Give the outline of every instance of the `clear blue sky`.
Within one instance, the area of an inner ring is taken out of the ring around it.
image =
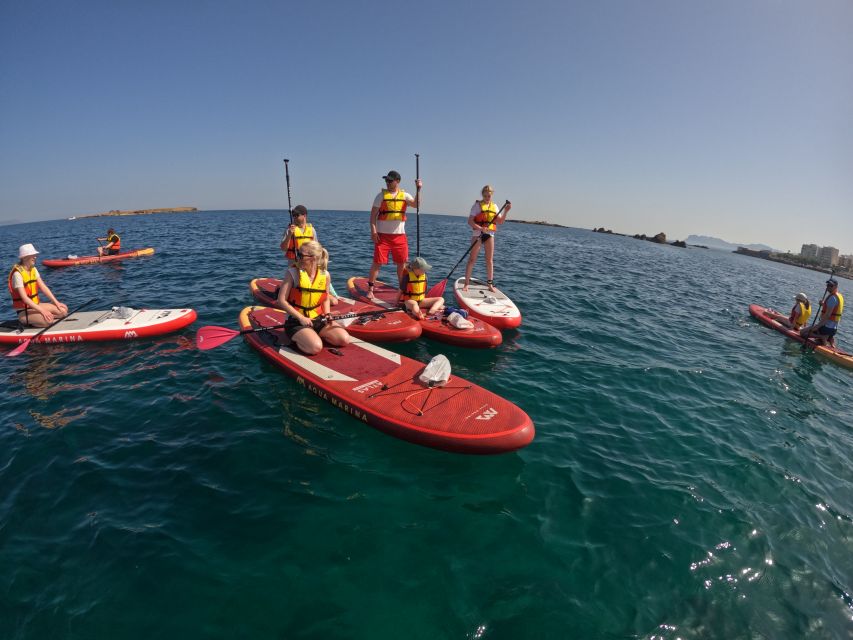
[[[368,209],[387,169],[397,168],[411,188],[415,153],[420,153],[425,212],[465,214],[484,183],[494,183],[497,200],[512,199],[515,217],[584,227],[603,226],[627,233],[665,231],[671,239],[701,234],[798,250],[803,241],[853,251],[853,4],[849,0],[728,2],[641,1],[327,2],[56,0],[0,1],[0,222],[50,219],[107,210],[189,205],[203,209],[287,207],[282,158],[290,158],[294,202],[316,209]]]

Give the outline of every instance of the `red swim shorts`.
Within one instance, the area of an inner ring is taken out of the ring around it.
[[[385,234],[379,233],[379,242],[375,245],[373,259],[374,263],[382,265],[387,264],[389,250],[395,264],[402,264],[408,261],[408,249],[407,236],[404,234]]]

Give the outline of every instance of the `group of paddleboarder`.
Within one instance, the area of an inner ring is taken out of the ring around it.
[[[280,246],[288,262],[288,268],[278,292],[276,306],[289,314],[284,330],[302,352],[316,354],[323,348],[323,340],[334,348],[349,344],[349,335],[344,327],[332,319],[331,308],[338,300],[327,269],[329,258],[328,252],[320,243],[317,229],[308,219],[308,209],[301,204],[291,208],[291,221],[282,238]],[[417,320],[441,312],[444,307],[444,296],[427,296],[427,272],[432,268],[425,258],[418,256],[410,260],[405,224],[407,207],[420,207],[420,196],[423,183],[419,178],[415,180],[416,192],[414,196],[406,192],[400,185],[402,178],[399,172],[392,170],[382,177],[385,186],[375,197],[369,214],[370,233],[374,248],[367,286],[367,298],[376,301],[375,288],[381,268],[391,259],[396,266],[399,289],[394,304],[400,306]],[[486,184],[471,209],[468,222],[474,234],[471,254],[467,265],[465,285],[466,291],[479,251],[479,244],[484,245],[489,289],[494,292],[494,239],[497,226],[503,223],[511,206],[509,202],[499,210],[492,201],[493,187]]]
[[[823,299],[820,303],[820,315],[816,317],[811,326],[806,326],[812,314],[812,306],[806,294],[801,292],[795,295],[795,303],[788,317],[775,312],[771,314],[773,319],[784,326],[798,332],[803,339],[810,340],[821,345],[835,346],[835,337],[844,307],[844,297],[838,290],[838,283],[833,276],[826,281],[826,290]]]

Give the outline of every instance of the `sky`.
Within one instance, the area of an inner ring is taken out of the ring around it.
[[[798,252],[802,243],[834,246],[853,254],[853,6],[849,0],[789,1],[569,0],[384,2],[334,1],[0,0],[0,224],[60,218],[117,209],[194,206],[200,209],[280,209],[288,207],[283,158],[289,158],[293,201],[314,209],[368,210],[387,170],[400,171],[404,188],[413,189],[416,152],[424,185],[422,212],[465,215],[484,184],[494,184],[496,202],[513,201],[512,217],[634,234],[664,231],[671,240],[697,234]]]

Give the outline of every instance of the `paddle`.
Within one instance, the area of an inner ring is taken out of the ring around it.
[[[436,297],[443,296],[446,286],[448,280],[452,274],[478,242],[485,242],[484,236],[488,236],[488,234],[482,233],[480,237],[474,240],[474,241],[450,271],[445,279],[437,283],[426,293],[425,297]],[[496,219],[510,202],[507,200],[492,220]]]
[[[98,298],[93,298],[68,313],[65,317],[55,321],[31,337],[27,339],[10,352],[6,354],[6,357],[14,357],[19,355],[25,351],[31,341],[39,337],[49,329],[71,316],[73,314],[96,301]]]
[[[236,330],[219,326],[206,326],[199,329],[196,335],[196,347],[201,350],[209,350],[217,347],[227,342],[240,335],[271,330],[284,328],[285,324],[281,324],[242,330]],[[401,309],[380,309],[363,312],[352,313],[336,316],[332,316],[331,320],[338,320],[371,315],[377,315],[394,312],[403,311],[402,307]]]
[[[289,159],[284,159],[286,174],[286,179],[288,202],[288,208],[290,219],[290,224],[293,225],[293,218],[291,200],[291,188],[289,174],[289,166],[288,168]]]
[[[821,308],[829,292],[828,284],[819,303],[809,330],[808,337],[804,338],[804,341],[801,347],[801,351],[805,352],[808,348],[810,342],[813,348],[817,346],[817,342],[810,337],[813,329],[821,313]],[[830,274],[830,279],[832,279],[834,275],[834,269],[831,269]]]
[[[419,154],[415,154],[416,160],[416,197],[417,201],[416,212],[416,227],[417,235],[416,252],[416,256],[420,256],[420,244],[419,219],[420,189],[417,185],[419,178]]]

